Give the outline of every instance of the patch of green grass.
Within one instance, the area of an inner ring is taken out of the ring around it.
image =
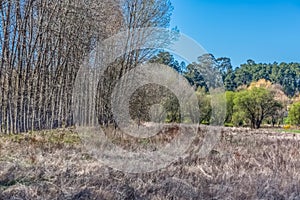
[[[227,127],[234,127],[233,123],[224,123],[224,126]]]
[[[21,143],[42,144],[70,144],[80,144],[81,140],[78,134],[70,130],[66,130],[58,129],[57,130],[39,131],[31,131],[27,133],[17,134],[1,134],[0,137],[0,142],[5,141],[17,143]]]
[[[300,134],[300,130],[287,130],[287,132],[296,133]]]
[[[276,129],[277,132],[293,133],[300,134],[300,130],[294,129]]]
[[[145,139],[142,139],[138,142],[143,145],[148,145],[150,142],[151,141],[147,138],[143,138]]]

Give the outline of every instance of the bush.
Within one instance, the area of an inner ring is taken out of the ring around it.
[[[291,107],[289,111],[289,115],[288,118],[292,125],[294,125],[299,126],[300,124],[300,102],[296,102],[298,103],[294,103]]]
[[[233,116],[232,117],[232,122],[235,127],[240,127],[244,125],[245,123],[245,119],[244,115],[246,115],[242,112],[234,112]]]
[[[300,124],[300,102],[299,102],[292,104],[292,105],[289,111],[288,118],[292,126],[293,125],[299,126]]]
[[[291,127],[291,125],[284,125],[283,129],[284,128],[286,130],[290,129]]]

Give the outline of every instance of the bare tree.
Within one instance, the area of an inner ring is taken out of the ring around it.
[[[0,12],[0,25],[1,29],[0,34],[1,39],[0,46],[0,121],[1,124],[0,132],[14,133],[37,129],[47,129],[64,126],[73,125],[71,104],[73,86],[80,65],[85,57],[93,48],[95,41],[108,37],[119,29],[122,17],[120,14],[120,8],[117,2],[110,1],[96,0],[89,1],[79,0],[74,1],[60,0],[47,1],[45,0],[6,0],[1,1]],[[111,25],[104,24],[109,20]]]
[[[121,79],[126,73],[140,64],[150,59],[150,58],[158,49],[143,48],[147,42],[153,38],[151,35],[155,34],[152,29],[145,29],[148,28],[165,28],[169,26],[171,13],[173,8],[169,0],[155,0],[151,1],[141,0],[121,0],[121,9],[123,17],[122,26],[121,30],[125,32],[126,42],[121,48],[123,48],[123,55],[114,60],[108,67],[105,73],[104,77],[102,77],[98,85],[98,91],[96,105],[98,119],[100,124],[108,125],[110,123],[115,123],[112,115],[110,102],[113,89],[116,85],[117,81]],[[143,116],[137,114],[140,111],[137,105],[135,112],[139,117]],[[167,43],[170,38],[166,38]],[[144,93],[140,93],[141,96]]]

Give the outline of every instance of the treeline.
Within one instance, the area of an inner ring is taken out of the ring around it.
[[[64,0],[1,0],[0,5],[0,103],[0,132],[9,133],[27,132],[28,130],[49,129],[74,125],[72,102],[73,88],[78,71],[84,60],[101,41],[121,31],[130,30],[146,27],[168,27],[172,8],[169,0],[156,0],[152,1],[140,0],[78,0],[74,1]],[[131,68],[127,66],[133,66],[140,62],[142,55],[135,52],[128,51],[131,56],[125,55],[119,61],[122,65],[115,74],[121,75]],[[102,108],[109,105],[101,103]],[[101,91],[104,95],[106,91]]]
[[[233,89],[242,85],[248,85],[252,82],[261,79],[269,80],[274,84],[278,84],[282,86],[284,91],[287,96],[292,97],[299,93],[300,89],[300,63],[276,63],[271,64],[259,63],[258,64],[251,60],[248,60],[246,64],[242,64],[240,67],[235,69],[232,74],[228,74],[229,78],[234,76],[234,81],[231,86],[227,86],[229,89]],[[225,87],[227,82],[225,78]]]
[[[174,56],[167,52],[160,52],[152,59],[158,62],[168,65],[176,70],[187,78],[191,84],[195,86],[196,88],[201,87],[208,89],[207,82],[204,77],[207,77],[206,72],[202,69],[210,68],[218,70],[222,77],[226,91],[234,91],[241,87],[248,86],[253,82],[263,79],[269,81],[273,84],[277,84],[281,85],[285,94],[289,97],[293,97],[299,94],[300,90],[300,63],[279,63],[275,62],[271,64],[263,63],[256,63],[252,60],[249,60],[245,63],[235,68],[232,66],[230,58],[223,57],[219,58],[215,58],[212,54],[206,54],[199,56],[197,61],[186,66],[184,62],[179,63],[174,57]]]
[[[237,68],[234,69],[229,58],[216,58],[211,54],[205,54],[199,57],[197,62],[192,63],[186,66],[184,62],[179,63],[169,52],[160,52],[149,61],[156,62],[170,66],[185,77],[195,89],[195,93],[198,99],[198,102],[201,113],[199,117],[199,122],[203,124],[210,124],[211,120],[211,115],[212,109],[209,83],[210,79],[215,79],[218,74],[209,74],[208,68],[217,70],[223,81],[226,92],[226,104],[227,110],[224,124],[228,126],[250,126],[253,128],[260,128],[263,123],[274,125],[292,124],[299,125],[300,121],[294,120],[300,118],[300,110],[296,112],[295,104],[300,100],[299,96],[300,86],[300,63],[289,63],[257,64],[251,60]],[[178,109],[167,109],[169,116],[173,113],[178,113]],[[289,107],[295,108],[290,112]],[[174,105],[174,101],[167,104]],[[165,121],[172,121],[170,117]],[[176,117],[175,121],[180,121]]]

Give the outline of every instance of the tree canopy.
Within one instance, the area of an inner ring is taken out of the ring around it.
[[[241,112],[245,114],[245,116],[249,121],[251,125],[251,127],[256,129],[260,128],[261,125],[264,119],[273,115],[277,112],[277,110],[281,108],[281,104],[277,101],[274,98],[274,94],[273,96],[271,92],[264,88],[258,87],[254,87],[254,88],[247,90],[242,91],[236,94],[234,100],[235,108],[237,112]]]

